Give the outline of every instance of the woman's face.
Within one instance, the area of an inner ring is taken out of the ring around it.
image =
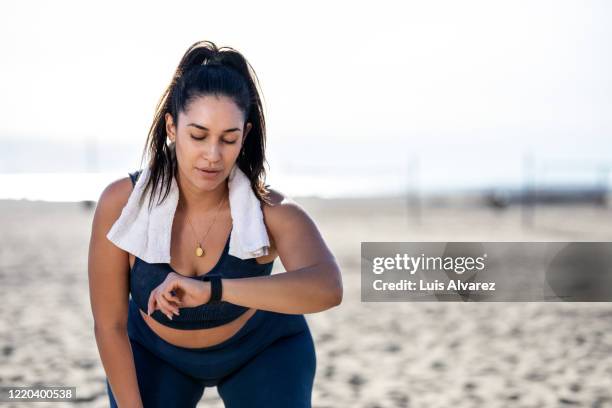
[[[230,98],[223,96],[207,96],[194,99],[187,107],[186,112],[180,112],[177,125],[169,113],[165,114],[167,135],[170,140],[175,142],[178,170],[182,177],[201,190],[211,191],[227,178],[240,153],[242,145],[252,125],[248,122],[245,127],[243,113]],[[217,172],[207,173],[202,170],[211,170]]]

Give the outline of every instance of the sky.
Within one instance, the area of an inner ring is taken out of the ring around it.
[[[369,168],[373,171],[404,164],[418,156],[422,173],[472,178],[501,162],[508,165],[492,172],[512,179],[525,152],[565,161],[612,163],[612,84],[611,75],[612,3],[601,1],[537,1],[303,2],[297,5],[292,2],[68,2],[18,1],[0,5],[0,83],[0,142],[27,141],[33,150],[49,141],[81,144],[124,145],[139,155],[157,102],[185,50],[196,41],[205,39],[242,51],[259,76],[265,102],[270,160],[279,168]]]

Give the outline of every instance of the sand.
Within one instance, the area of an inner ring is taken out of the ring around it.
[[[416,212],[402,198],[327,200],[304,198],[296,200],[312,215],[342,268],[344,284],[343,304],[326,312],[306,315],[316,343],[317,361],[313,408],[440,407],[612,407],[612,303],[399,303],[365,303],[360,300],[360,241],[610,241],[612,237],[612,208],[589,206],[537,207],[534,225],[523,226],[520,209],[513,207],[501,212],[478,206],[425,206]],[[18,201],[0,201],[0,300],[0,385],[61,385],[77,387],[78,407],[108,407],[104,374],[94,338],[87,279],[87,250],[93,210],[76,203],[53,203]],[[199,407],[224,407],[214,388],[207,388]],[[0,403],[1,407],[75,406],[67,403],[20,403]],[[278,262],[273,273],[284,271]]]

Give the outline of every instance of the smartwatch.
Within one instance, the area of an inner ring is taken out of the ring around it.
[[[211,276],[204,280],[210,281],[211,285],[211,295],[209,301],[204,304],[215,304],[221,302],[222,294],[222,284],[220,276]]]

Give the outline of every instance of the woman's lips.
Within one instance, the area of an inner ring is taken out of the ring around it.
[[[222,172],[219,170],[213,171],[209,171],[198,168],[196,168],[198,171],[203,177],[212,179],[216,177],[218,177],[216,176]]]

